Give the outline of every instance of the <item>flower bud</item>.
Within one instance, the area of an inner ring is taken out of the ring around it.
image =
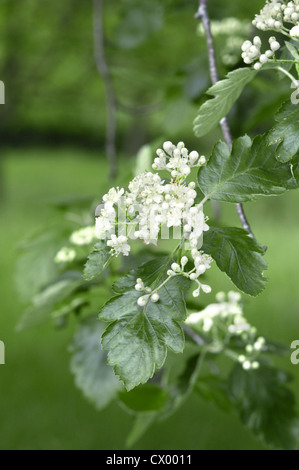
[[[188,262],[188,258],[185,256],[184,255],[181,259],[181,266],[184,267]]]
[[[210,293],[212,289],[211,288],[209,285],[201,284],[201,289],[202,289],[204,293]]]
[[[149,298],[148,294],[147,296],[142,296],[138,298],[137,303],[139,306],[143,307],[147,304],[148,300],[148,296]]]
[[[159,298],[160,298],[158,293],[155,293],[151,295],[151,301],[155,303],[158,302]]]
[[[181,270],[180,266],[176,263],[172,263],[171,268],[174,272],[180,272]]]

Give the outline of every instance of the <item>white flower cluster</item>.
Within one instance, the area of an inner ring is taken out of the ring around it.
[[[289,37],[299,38],[299,0],[288,1],[278,0],[266,0],[266,4],[262,9],[259,14],[255,15],[255,18],[252,22],[255,27],[260,30],[265,31],[271,30],[279,32]],[[253,41],[245,41],[242,46],[242,55],[243,59],[246,64],[251,64],[256,61],[254,68],[258,71],[262,66],[262,65],[269,61],[280,47],[279,43],[274,36],[269,39],[270,49],[266,50],[265,53],[261,53],[261,40],[259,36],[256,36]]]
[[[263,54],[261,51],[262,42],[259,36],[254,36],[253,42],[246,40],[241,47],[242,51],[242,56],[244,63],[249,64],[256,62],[254,65],[254,69],[259,70],[268,60],[272,58],[274,54],[280,47],[279,43],[274,36],[270,37],[269,40],[270,49],[266,50]]]
[[[259,363],[260,362],[256,361],[256,357],[259,355],[263,348],[265,344],[265,338],[260,336],[255,340],[253,344],[247,344],[245,348],[247,354],[245,355],[242,354],[238,356],[238,362],[240,362],[241,363],[244,370],[256,369],[259,368]]]
[[[185,272],[185,267],[189,261],[187,256],[183,256],[180,261],[180,265],[177,263],[171,263],[171,269],[167,270],[168,280],[174,276],[182,275],[191,280],[196,282],[198,286],[196,290],[193,291],[193,296],[197,297],[201,290],[205,293],[211,293],[211,288],[208,284],[203,284],[198,281],[198,277],[204,273],[209,268],[212,261],[212,258],[202,252],[198,252],[197,250],[191,250],[193,251],[192,255],[194,260],[195,267],[189,271]],[[150,287],[146,287],[141,278],[137,278],[135,288],[139,292],[143,292],[146,294],[138,298],[137,304],[142,307],[146,305],[150,300],[153,302],[158,302],[160,298],[158,291],[167,281],[165,281],[153,291]]]
[[[95,227],[93,226],[87,226],[73,232],[70,237],[70,241],[72,244],[80,246],[84,245],[88,245],[92,243],[95,239]]]
[[[195,167],[199,167],[205,164],[206,160],[205,156],[199,156],[198,151],[193,151],[189,153],[183,142],[179,142],[176,147],[172,142],[168,141],[163,143],[163,149],[157,149],[157,158],[155,158],[152,168],[155,170],[165,170],[171,173],[171,177],[184,180],[191,172],[191,168]]]
[[[299,20],[299,0],[294,0],[289,2],[277,0],[267,0],[265,5],[258,15],[256,15],[252,23],[257,29],[265,31],[268,30],[282,31],[287,29],[283,23],[292,23],[296,25]]]
[[[160,298],[158,293],[156,292],[152,292],[152,289],[149,287],[145,287],[145,286],[141,278],[138,278],[136,282],[135,289],[139,292],[145,292],[145,295],[142,296],[138,298],[137,303],[141,307],[145,306],[148,302],[150,300],[155,303],[159,301]]]
[[[233,292],[232,291],[228,293],[228,299],[226,302],[224,293],[221,292],[217,294],[216,299],[219,303],[210,304],[203,310],[199,312],[193,313],[187,318],[186,323],[192,325],[196,325],[204,331],[209,332],[213,326],[215,318],[227,318],[228,316],[232,317],[232,322],[228,328],[231,333],[238,333],[248,329],[248,325],[243,316],[242,308],[240,304],[241,297],[239,293]]]
[[[112,248],[114,255],[118,255],[122,253],[124,256],[128,256],[130,251],[130,245],[126,242],[128,242],[128,238],[126,236],[122,235],[118,236],[118,238],[115,234],[111,234],[111,238],[107,241],[107,246],[109,246]]]
[[[240,336],[246,344],[244,348],[244,354],[235,354],[234,359],[242,364],[243,370],[256,369],[260,366],[257,359],[264,347],[265,343],[265,339],[261,337],[256,338],[256,328],[251,326],[244,316],[241,301],[241,297],[239,293],[231,291],[227,296],[222,292],[219,292],[216,297],[217,303],[209,305],[202,311],[190,314],[185,322],[194,328],[205,333],[210,333],[217,346],[222,337],[224,342],[229,337]]]
[[[59,264],[62,263],[69,263],[73,261],[76,257],[76,252],[73,248],[67,247],[62,247],[58,252],[55,257],[54,259],[55,263]]]
[[[193,296],[198,297],[201,289],[205,293],[211,293],[211,288],[209,285],[203,284],[198,280],[199,276],[205,273],[212,266],[210,266],[213,260],[210,256],[201,251],[195,249],[191,249],[191,255],[193,260],[194,266],[191,270],[185,272],[185,267],[189,261],[187,257],[183,256],[180,261],[180,265],[176,263],[171,264],[171,269],[167,271],[168,276],[172,277],[178,275],[182,275],[187,278],[191,280],[196,282],[198,287],[193,291]]]
[[[103,196],[104,206],[101,210],[101,216],[96,218],[96,222],[95,233],[97,238],[108,238],[108,235],[114,233],[115,226],[117,214],[116,210],[114,206],[120,203],[125,189],[121,189],[117,188],[111,188],[107,194]]]
[[[74,246],[65,246],[60,249],[56,255],[54,259],[55,263],[61,264],[64,263],[70,263],[76,259],[77,254],[76,247],[80,246],[84,246],[92,244],[96,239],[95,230],[95,226],[87,226],[73,232],[70,236],[69,241]]]
[[[195,204],[196,192],[194,182],[187,184],[185,180],[193,167],[203,165],[206,161],[205,157],[199,157],[199,154],[195,151],[189,153],[182,141],[175,147],[170,141],[163,144],[164,151],[160,149],[156,153],[160,156],[155,159],[154,167],[160,170],[164,169],[170,172],[172,177],[170,181],[165,181],[157,174],[149,172],[143,173],[137,176],[129,183],[128,190],[113,188],[103,197],[104,203],[96,220],[96,236],[101,239],[107,240],[107,245],[111,247],[113,254],[123,253],[126,257],[131,249],[128,243],[129,238],[142,240],[147,244],[151,243],[156,244],[162,227],[183,227],[184,237],[194,249],[200,244],[202,235],[208,228],[201,204]]]

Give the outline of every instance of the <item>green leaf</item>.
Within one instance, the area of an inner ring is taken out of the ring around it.
[[[207,165],[199,170],[198,177],[199,186],[202,192],[210,199],[237,203],[252,200],[261,195],[268,196],[282,194],[286,189],[287,183],[292,176],[289,164],[281,164],[276,160],[274,152],[268,145],[266,139],[261,136],[257,136],[252,143],[248,135],[235,140],[231,152],[226,144],[221,141],[217,143],[213,150],[212,155]]]
[[[46,233],[39,234],[27,242],[21,247],[22,253],[18,260],[16,274],[16,284],[18,293],[24,301],[28,301],[42,288],[59,275],[59,267],[54,260],[55,256],[61,247],[68,241],[69,233],[66,229],[59,224],[59,229],[47,228]]]
[[[70,348],[72,355],[70,366],[71,370],[75,377],[75,381],[78,388],[83,392],[84,396],[88,399],[95,405],[97,409],[101,409],[108,405],[112,400],[116,398],[118,392],[122,389],[122,385],[118,378],[114,375],[113,370],[107,363],[107,353],[101,349],[101,335],[105,326],[94,317],[83,320],[79,325]]]
[[[18,324],[18,330],[22,330],[29,327],[40,325],[51,318],[50,313],[58,308],[60,303],[69,298],[82,284],[81,275],[79,279],[75,277],[73,278],[60,279],[56,282],[48,286],[33,298],[33,305],[27,309]]]
[[[162,388],[157,384],[153,383],[149,383],[135,388],[135,389],[128,392],[120,392],[118,396],[119,400],[125,407],[128,411],[135,413],[145,413],[149,412],[158,411],[162,409],[165,405],[168,395],[167,391]]]
[[[144,172],[148,171],[148,172],[152,171],[152,164],[153,160],[152,153],[152,149],[150,145],[145,145],[140,148],[140,149],[137,154],[136,159],[136,163],[134,173],[135,177],[136,176]]]
[[[156,414],[157,413],[154,412],[150,413],[143,413],[136,416],[134,423],[127,437],[126,442],[126,446],[130,448],[131,447],[139,440],[154,422],[156,418]]]
[[[202,363],[203,357],[197,353],[192,352],[191,356],[186,357],[186,349],[185,347],[184,354],[178,358],[174,356],[170,358],[170,354],[164,369],[168,371],[168,375],[167,394],[167,400],[164,404],[163,409],[145,413],[142,413],[138,415],[127,439],[127,445],[130,446],[134,444],[156,420],[165,420],[172,414],[184,403],[192,391],[197,379]],[[174,370],[174,378],[169,372],[169,368]],[[184,365],[182,371],[179,363],[183,361]]]
[[[169,257],[163,256],[158,258],[153,259],[144,263],[136,269],[131,270],[129,274],[118,279],[113,285],[113,290],[117,293],[123,293],[135,286],[137,278],[141,278],[146,285],[152,285],[159,280],[164,273],[165,264],[166,264]]]
[[[100,275],[108,266],[112,258],[110,251],[105,242],[101,241],[96,243],[93,250],[90,254],[84,268],[83,278],[88,281],[89,281]]]
[[[268,142],[270,145],[277,144],[276,151],[277,159],[282,162],[290,161],[296,154],[299,150],[299,106],[293,104],[289,101],[286,101],[281,107],[275,117],[276,123],[270,132],[268,138]]]
[[[200,108],[197,116],[194,122],[194,132],[197,137],[201,137],[206,134],[211,130],[220,122],[222,118],[226,116],[232,106],[239,97],[245,87],[255,76],[257,72],[250,68],[241,68],[228,73],[227,78],[218,82],[207,91],[208,94],[216,97],[205,102]]]
[[[288,50],[293,58],[296,60],[299,60],[299,54],[297,48],[291,42],[287,41],[285,41],[285,45]]]
[[[290,162],[291,165],[292,177],[289,181],[287,187],[287,189],[293,190],[294,189],[298,189],[299,187],[299,152]]]
[[[238,288],[245,293],[255,296],[259,294],[264,288],[266,283],[266,279],[263,273],[267,269],[267,265],[262,256],[264,250],[256,241],[249,237],[248,232],[242,229],[236,228],[220,228],[211,226],[204,236],[203,250],[212,256],[220,270],[226,273]]]
[[[53,319],[60,319],[68,316],[73,312],[78,312],[84,307],[89,304],[86,298],[76,297],[73,299],[67,299],[67,301],[61,306],[55,310],[51,311],[51,315]]]
[[[293,395],[286,385],[289,381],[289,377],[285,372],[268,367],[261,367],[257,370],[244,371],[241,366],[237,365],[232,372],[229,383],[229,390],[232,401],[239,413],[240,417],[243,422],[252,432],[265,441],[268,446],[286,449],[297,449],[299,441],[299,422],[296,416],[295,409],[295,400]]]
[[[104,348],[109,350],[108,359],[110,364],[115,366],[115,373],[119,375],[128,390],[148,381],[154,374],[156,370],[162,367],[166,358],[168,348],[177,353],[182,352],[184,347],[184,335],[179,322],[186,318],[186,309],[183,294],[175,277],[159,290],[160,300],[155,303],[149,301],[145,307],[138,307],[137,300],[142,294],[133,289],[108,301],[100,313],[100,319],[110,323],[102,337],[102,344]]]
[[[197,382],[194,388],[196,393],[198,393],[204,400],[212,402],[224,411],[230,411],[232,407],[228,394],[228,387],[226,381],[217,376],[211,375],[207,375],[205,376],[201,376]]]
[[[169,398],[162,416],[163,419],[174,413],[183,403],[188,397],[192,391],[198,378],[201,367],[203,360],[203,355],[198,353],[188,358],[184,367],[184,368],[170,388],[170,396]]]

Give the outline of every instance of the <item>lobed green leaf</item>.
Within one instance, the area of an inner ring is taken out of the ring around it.
[[[231,375],[229,383],[229,391],[231,399],[238,411],[241,419],[246,426],[259,437],[263,439],[267,445],[274,447],[286,449],[298,449],[299,437],[299,422],[296,416],[294,395],[287,386],[290,377],[283,371],[268,367],[263,366],[256,370],[245,371],[240,365],[237,365]]]
[[[265,251],[256,241],[249,237],[248,232],[239,228],[220,228],[211,226],[209,230],[205,233],[203,246],[203,250],[212,256],[220,270],[226,273],[238,288],[242,291],[253,296],[257,295],[265,288],[266,280],[264,276],[264,272],[268,267],[262,255]]]
[[[122,388],[122,385],[118,378],[114,375],[113,370],[107,363],[107,352],[101,349],[101,335],[104,330],[104,325],[94,317],[90,317],[79,324],[77,330],[70,348],[72,355],[70,366],[71,370],[75,377],[75,382],[78,388],[82,391],[86,398],[95,405],[97,409],[101,409],[108,405],[117,395]]]
[[[85,280],[89,281],[100,275],[106,269],[110,262],[112,258],[110,251],[105,242],[101,241],[96,243],[93,250],[88,257],[87,261],[84,268],[83,277]]]
[[[161,368],[165,361],[168,348],[177,353],[182,352],[184,348],[184,335],[179,322],[184,320],[186,316],[186,310],[184,298],[178,281],[175,277],[159,290],[160,299],[156,303],[149,301],[145,307],[138,306],[137,301],[142,294],[133,289],[113,298],[105,304],[100,314],[100,319],[110,323],[102,337],[103,348],[109,350],[108,358],[109,364],[114,366],[115,373],[119,375],[128,390],[146,382],[153,376],[156,370]]]
[[[225,117],[237,99],[238,99],[244,88],[256,75],[256,71],[250,68],[241,68],[228,73],[227,77],[223,80],[219,81],[208,90],[207,93],[208,94],[216,97],[205,102],[200,108],[197,116],[194,122],[194,132],[197,137],[201,137],[205,135],[219,123],[223,117]]]
[[[215,200],[237,203],[253,200],[260,196],[278,195],[284,192],[289,181],[292,177],[291,169],[289,164],[283,164],[277,161],[274,151],[268,144],[267,140],[262,136],[257,136],[253,141],[247,136],[238,138],[234,141],[231,152],[227,145],[220,140],[213,149],[212,155],[206,166],[199,170],[198,177],[198,183],[201,190],[208,198]]]
[[[277,144],[276,151],[277,159],[282,162],[289,162],[299,151],[299,107],[290,101],[286,101],[281,107],[275,117],[276,123],[270,132],[268,138],[268,142],[270,145]]]

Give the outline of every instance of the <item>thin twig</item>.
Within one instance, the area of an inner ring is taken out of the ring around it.
[[[183,328],[186,334],[187,333],[197,345],[203,346],[205,343],[205,341],[195,332],[189,326],[184,323],[183,324]]]
[[[208,55],[209,63],[209,67],[211,80],[213,85],[218,82],[219,78],[216,60],[214,43],[212,34],[211,30],[211,26],[209,16],[207,8],[207,0],[199,0],[199,6],[198,10],[195,15],[195,18],[202,21],[203,26],[207,44]],[[242,204],[238,203],[236,206],[237,212],[243,227],[249,234],[254,240],[255,238],[248,221]],[[233,139],[231,133],[229,125],[226,116],[220,122],[221,129],[227,145],[231,148]]]
[[[116,111],[117,113],[117,103],[112,80],[106,58],[105,49],[103,17],[103,12],[104,0],[93,0],[94,6],[94,53],[97,69],[103,80],[106,93],[107,116],[106,137],[106,150],[110,168],[110,177],[115,178],[117,171],[116,144],[117,122]]]

